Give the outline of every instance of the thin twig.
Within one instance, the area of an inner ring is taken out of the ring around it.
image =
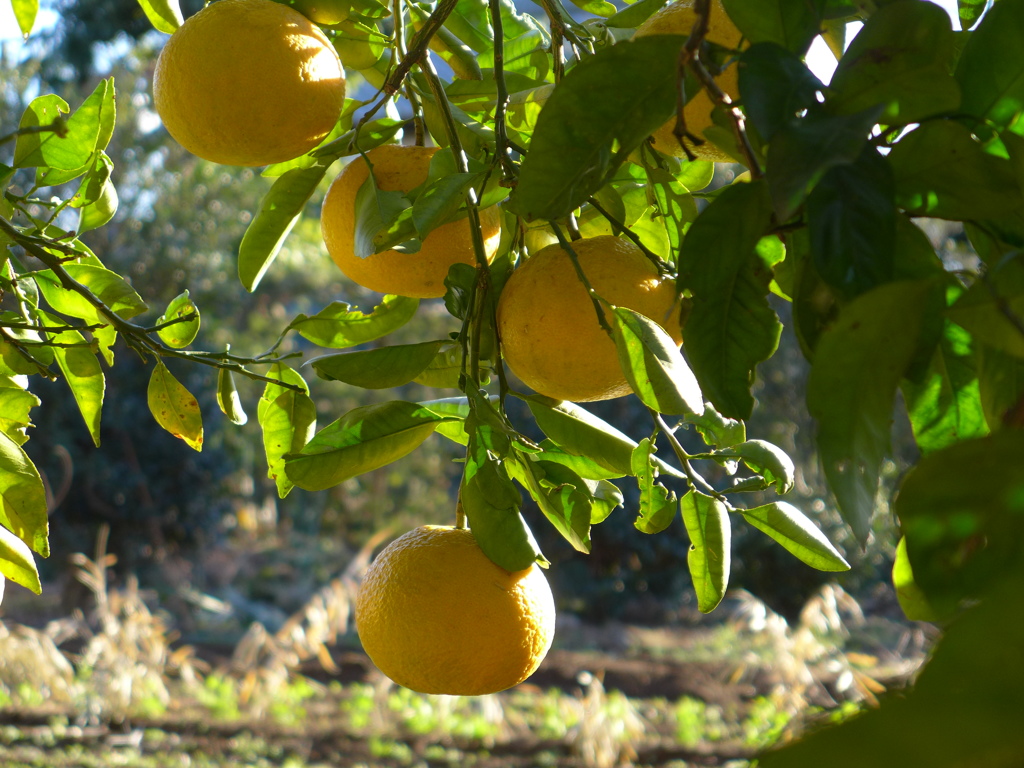
[[[571,244],[555,221],[549,222],[561,246],[567,253],[579,279],[586,289],[595,309],[599,325],[611,336],[612,330],[607,320],[602,304],[602,300],[595,291],[582,269],[577,255]]]
[[[509,95],[504,75],[504,35],[499,0],[489,0],[489,7],[494,36],[494,75],[497,91],[494,123],[497,155],[502,171],[502,186],[509,187],[514,185],[516,176],[510,153],[505,118]]]
[[[696,490],[698,485],[710,495],[722,502],[731,510],[732,506],[724,496],[710,485],[691,465],[691,460],[698,457],[689,455],[680,444],[673,431],[660,413],[652,409],[648,409],[657,425],[666,436],[687,477],[690,487]]]
[[[587,202],[609,222],[617,233],[625,236],[637,246],[657,268],[660,275],[667,275],[672,273],[672,267],[659,256],[644,245],[641,238],[602,206],[594,197],[590,197]]]

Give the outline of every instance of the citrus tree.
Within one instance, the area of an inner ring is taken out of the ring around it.
[[[170,372],[169,359],[216,369],[216,388],[206,393],[236,423],[255,410],[278,494],[327,489],[443,438],[465,447],[455,516],[493,564],[511,573],[546,564],[522,513],[524,494],[577,551],[590,550],[590,530],[623,503],[623,483],[636,486],[636,528],[658,535],[680,515],[691,543],[688,564],[701,611],[714,610],[729,584],[731,528],[745,521],[812,567],[836,572],[849,566],[806,513],[782,499],[794,484],[793,461],[779,448],[747,432],[756,367],[775,353],[783,327],[775,307],[790,302],[793,331],[811,365],[806,407],[817,423],[820,460],[842,517],[862,544],[868,539],[895,410],[902,401],[922,458],[902,479],[895,507],[901,532],[893,580],[908,616],[943,621],[980,596],[1017,594],[1024,500],[1024,150],[1024,0],[959,0],[960,32],[943,9],[923,0],[703,0],[612,2],[543,0],[539,19],[506,0],[381,3],[377,0],[217,0],[185,21],[175,0],[138,0],[155,28],[170,35],[156,68],[152,98],[166,128],[186,149],[215,162],[257,166],[273,181],[237,250],[238,280],[254,293],[316,189],[330,181],[321,217],[326,252],[352,280],[385,295],[373,309],[334,303],[283,324],[277,345],[261,354],[193,348],[201,313],[187,292],[154,309],[87,244],[118,207],[113,164],[104,151],[113,127],[115,83],[106,79],[74,110],[55,94],[37,97],[2,143],[0,371],[1,573],[38,591],[34,555],[47,555],[46,499],[41,478],[26,453],[34,377],[63,378],[97,444],[106,376],[118,355],[136,354],[153,366],[147,395],[155,422],[199,451],[204,437],[198,401]],[[431,401],[386,400],[339,414],[318,414],[303,377],[312,374],[355,387],[386,390],[416,381],[451,394]],[[441,299],[454,324],[449,336],[396,345],[385,340],[431,299]],[[586,402],[637,396],[651,416],[643,432],[628,434],[592,413]],[[943,260],[919,224],[926,218],[962,222],[961,248]],[[811,43],[821,35],[839,63],[828,84],[804,63]],[[325,351],[304,362],[281,346],[294,336]],[[241,401],[236,376],[266,383],[258,402]],[[30,31],[38,0],[11,0],[24,32]]]

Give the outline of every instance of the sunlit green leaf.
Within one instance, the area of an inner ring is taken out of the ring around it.
[[[728,586],[731,567],[731,525],[725,505],[713,497],[691,490],[681,500],[682,515],[691,543],[688,555],[688,566],[698,601],[698,608],[703,613],[709,613],[720,603]]]
[[[297,486],[306,490],[321,490],[332,487],[348,479],[390,463],[408,454],[432,434],[439,423],[449,420],[418,404],[404,401],[390,401],[385,403],[358,407],[320,430],[300,452],[286,456],[286,471],[289,479]]]
[[[637,479],[640,493],[638,515],[633,525],[643,533],[654,534],[659,533],[667,528],[675,518],[678,502],[676,494],[657,481],[658,471],[652,457],[654,446],[649,438],[643,438],[632,453],[632,473]]]
[[[29,414],[32,408],[40,404],[39,398],[8,376],[0,375],[0,432],[4,433],[16,443],[22,445],[28,439],[27,430],[32,424]]]
[[[164,312],[157,321],[157,325],[171,324],[159,329],[157,333],[163,342],[174,348],[182,348],[187,346],[195,339],[200,327],[200,314],[187,289],[171,301]]]
[[[720,456],[741,459],[751,470],[760,475],[770,484],[774,484],[777,493],[785,494],[791,491],[795,483],[795,467],[793,461],[781,448],[767,441],[757,439],[742,442],[714,453],[715,458]]]
[[[675,415],[691,414],[700,415],[704,408],[700,387],[675,342],[662,327],[652,320],[624,307],[614,307],[613,312],[613,333],[621,365],[633,390],[645,405],[661,413]]]
[[[49,556],[47,506],[46,493],[38,470],[21,447],[4,433],[0,432],[0,525],[11,531],[34,551],[44,557]]]
[[[741,443],[746,440],[746,427],[744,421],[724,417],[715,410],[710,404],[706,404],[703,414],[699,416],[688,416],[686,421],[693,424],[707,445],[716,447],[724,448]]]
[[[137,0],[150,22],[156,30],[164,33],[171,34],[182,25],[184,20],[180,9],[178,0]]]
[[[313,316],[298,314],[286,330],[294,329],[302,336],[318,346],[337,349],[351,347],[371,341],[386,335],[406,324],[414,315],[419,304],[417,299],[402,296],[386,295],[380,304],[368,314],[343,302],[333,302]]]
[[[896,548],[892,572],[892,582],[901,608],[908,619],[919,621],[937,621],[938,617],[929,604],[925,595],[915,581],[912,567],[907,553],[906,542],[906,537],[901,537]]]
[[[32,31],[39,9],[39,0],[12,0],[12,7],[20,30],[24,36],[28,36]]]
[[[286,456],[299,451],[309,442],[316,428],[316,407],[309,395],[307,384],[297,372],[282,363],[277,363],[267,374],[282,384],[268,383],[257,405],[257,418],[262,430],[264,449],[268,465],[268,477],[275,481],[279,497],[284,498],[295,485],[286,473]],[[281,385],[292,385],[292,389]]]
[[[162,361],[158,361],[151,375],[147,393],[147,397],[150,410],[159,425],[173,436],[179,438],[196,451],[202,451],[203,435],[202,415],[197,400],[170,372]]]
[[[793,505],[780,501],[776,501],[765,505],[741,511],[748,523],[765,533],[806,564],[818,570],[832,572],[849,570],[850,566],[814,523]]]
[[[247,423],[248,418],[243,408],[239,394],[235,385],[234,378],[231,370],[223,368],[218,371],[217,402],[221,410],[234,424],[243,425]]]
[[[519,460],[508,464],[509,474],[524,486],[547,518],[567,541],[579,552],[590,553],[590,529],[592,514],[593,499],[586,483],[568,467],[557,463],[537,460],[527,454],[520,454]]]
[[[96,356],[96,352],[78,331],[69,330],[56,333],[46,333],[52,345],[54,357],[67,384],[70,388],[94,444],[98,447],[100,443],[100,421],[105,389],[105,380],[100,363]],[[45,320],[50,327],[59,327],[63,324],[56,317],[40,312],[40,316]]]
[[[105,152],[100,151],[95,154],[95,161],[82,183],[78,193],[71,199],[71,206],[81,208],[77,230],[79,234],[101,227],[112,219],[118,207],[118,195],[112,179],[113,164]]]
[[[125,319],[129,319],[147,310],[148,306],[126,280],[115,272],[89,264],[68,263],[63,267],[70,277],[90,290],[106,307]],[[110,321],[93,303],[76,290],[65,288],[59,278],[49,269],[36,274],[36,282],[47,303],[57,312],[79,318],[91,324],[106,324]]]
[[[42,588],[33,556],[28,546],[17,536],[5,528],[0,527],[0,575],[25,587],[37,595],[41,594]],[[0,583],[0,597],[4,586]]]

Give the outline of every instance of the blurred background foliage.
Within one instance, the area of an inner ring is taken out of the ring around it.
[[[100,449],[94,448],[62,383],[39,383],[43,406],[32,413],[36,427],[27,446],[57,502],[51,516],[52,558],[39,564],[45,582],[65,579],[67,555],[87,549],[101,524],[111,525],[110,548],[121,559],[121,572],[133,571],[172,608],[190,609],[180,596],[198,592],[231,597],[241,620],[282,618],[342,568],[369,538],[386,527],[395,534],[422,522],[451,523],[459,469],[454,445],[436,436],[408,458],[320,493],[296,491],[281,500],[268,478],[254,406],[262,388],[247,380],[237,382],[251,422],[235,427],[215,407],[216,373],[201,366],[175,366],[172,371],[201,401],[206,431],[204,450],[198,455],[155,426],[146,404],[147,369],[122,346],[108,385]],[[41,92],[55,91],[75,106],[102,76],[114,75],[117,88],[117,125],[109,152],[114,164],[121,205],[113,222],[83,238],[109,267],[130,278],[155,317],[186,287],[203,315],[197,346],[256,354],[273,345],[281,328],[299,312],[312,313],[333,301],[346,301],[368,312],[381,298],[349,282],[333,265],[319,237],[320,190],[256,293],[248,294],[237,280],[235,258],[242,233],[270,182],[250,169],[217,166],[193,157],[171,140],[150,108],[150,79],[162,36],[152,31],[135,0],[51,0],[57,24],[2,52],[0,133],[14,128],[26,103]],[[697,612],[685,560],[689,544],[680,519],[661,535],[649,536],[635,530],[636,491],[624,485],[627,505],[593,530],[593,555],[575,553],[529,505],[524,512],[552,566],[549,576],[562,607],[593,621],[612,619],[648,623],[684,620]],[[755,391],[759,403],[747,435],[776,442],[796,460],[798,481],[792,502],[811,514],[854,567],[837,580],[870,608],[895,609],[888,585],[893,540],[890,515],[877,515],[875,524],[885,529],[863,551],[842,525],[825,488],[803,399],[807,367],[794,337],[787,329],[778,353],[760,369]],[[734,534],[733,588],[745,588],[791,619],[823,582],[838,577],[809,569],[761,534],[743,524]],[[306,371],[322,425],[366,401],[367,391],[316,379]],[[650,431],[649,416],[636,397],[596,404],[595,412],[638,439]],[[426,302],[394,342],[440,336],[456,328],[440,302]],[[413,400],[454,394],[412,385],[396,395]],[[890,462],[880,498],[887,499],[903,464]],[[912,444],[906,428],[897,430],[897,456]],[[202,0],[182,0],[186,17],[197,10]],[[295,351],[302,340],[289,337],[282,350]],[[776,308],[785,323],[789,306],[780,300]]]

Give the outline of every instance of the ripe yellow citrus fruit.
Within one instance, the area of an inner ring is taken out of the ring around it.
[[[355,252],[356,196],[369,174],[367,163],[357,156],[332,183],[323,202],[321,218],[321,230],[329,253],[340,269],[354,282],[370,290],[419,298],[438,298],[445,294],[444,280],[454,263],[476,264],[469,219],[451,221],[431,231],[423,240],[419,251],[411,254],[388,249],[361,259]],[[430,160],[438,148],[395,145],[383,145],[367,152],[378,188],[384,191],[410,191],[427,180]],[[493,258],[500,239],[500,214],[495,206],[479,212],[487,260]]]
[[[421,526],[396,539],[376,557],[363,578],[356,605],[356,624],[361,643],[375,665],[394,682],[425,694],[480,695],[502,691],[523,681],[535,671],[549,649],[554,633],[555,611],[552,593],[543,572],[536,566],[510,573],[488,559],[469,530],[442,526]]]
[[[651,17],[638,28],[634,37],[653,35],[689,35],[697,18],[695,10],[695,0],[678,0]],[[740,46],[742,35],[727,15],[720,0],[712,0],[708,31],[705,39],[726,48],[734,49]],[[711,114],[715,103],[703,88],[684,105],[684,117],[687,129],[691,134],[702,137],[704,130],[713,124]],[[676,122],[674,117],[652,134],[653,144],[658,151],[677,157],[685,157],[685,152],[673,132]],[[722,162],[733,162],[732,158],[709,141],[699,145],[684,139],[688,148],[700,159]],[[738,69],[734,61],[717,77],[717,82],[724,92],[734,99],[739,97]]]
[[[590,401],[614,398],[631,393],[612,338],[601,328],[590,297],[572,265],[569,254],[558,243],[539,250],[515,270],[502,291],[497,310],[497,327],[503,355],[511,371],[538,393],[562,400]],[[661,324],[677,342],[682,342],[674,281],[660,276],[656,268],[634,243],[614,236],[600,236],[571,243],[583,272],[598,295],[613,305],[627,307]]]
[[[298,11],[270,0],[218,0],[189,18],[174,32],[161,52],[155,68],[153,87],[155,107],[170,135],[194,155],[225,165],[257,166],[290,160],[314,148],[333,128],[341,112],[345,96],[344,68],[333,46],[320,29]]]

